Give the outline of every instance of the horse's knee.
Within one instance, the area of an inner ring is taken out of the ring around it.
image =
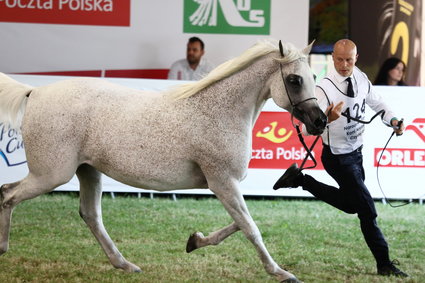
[[[80,217],[86,222],[89,221],[90,218],[93,218],[89,216],[91,215],[85,212],[81,209],[80,208],[79,213]]]
[[[88,212],[80,208],[79,213],[80,216],[86,224],[90,226],[93,223],[98,223],[99,221],[99,215]]]
[[[3,184],[0,188],[0,209],[9,208],[13,206],[13,196],[10,195],[11,190],[19,183],[17,181],[16,183],[8,184]]]

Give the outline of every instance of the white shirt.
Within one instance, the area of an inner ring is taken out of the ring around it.
[[[179,80],[199,80],[206,76],[214,67],[208,60],[202,57],[199,64],[195,70],[191,68],[187,60],[188,59],[182,59],[177,61],[173,63],[168,74],[168,79]]]
[[[345,102],[341,112],[358,119],[365,120],[366,104],[375,111],[386,110],[383,119],[388,125],[395,115],[383,101],[380,95],[376,93],[372,85],[365,74],[355,67],[351,76],[355,97],[350,97],[346,95],[348,85],[347,78],[340,75],[337,71],[333,71],[316,86],[316,95],[320,107],[324,112],[330,103],[338,104],[341,100]],[[365,125],[343,116],[328,124],[322,136],[324,144],[329,145],[333,154],[342,154],[349,153],[360,147],[363,143],[363,134]]]

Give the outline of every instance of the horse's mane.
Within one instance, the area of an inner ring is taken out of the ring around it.
[[[188,98],[218,81],[229,76],[246,67],[259,58],[263,56],[279,50],[278,41],[271,39],[259,41],[254,45],[239,56],[223,63],[214,69],[205,77],[199,81],[180,85],[172,89],[168,90],[169,94],[176,99]],[[306,57],[306,55],[289,43],[283,43],[283,49],[284,57],[277,57],[275,58],[283,63],[293,61],[301,57]]]

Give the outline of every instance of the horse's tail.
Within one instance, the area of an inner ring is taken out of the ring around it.
[[[6,75],[0,72],[0,122],[13,128],[19,129],[21,124],[28,96],[34,88],[30,86],[20,83]]]

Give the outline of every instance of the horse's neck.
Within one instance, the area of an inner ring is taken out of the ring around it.
[[[265,102],[269,97],[269,87],[267,84],[270,76],[277,71],[278,65],[273,60],[270,54],[259,59],[249,66],[227,78],[220,81],[206,89],[201,95],[205,99],[209,100],[209,105],[218,105],[222,113],[219,115],[229,115],[234,118],[237,117],[244,117],[254,122],[258,116]]]

